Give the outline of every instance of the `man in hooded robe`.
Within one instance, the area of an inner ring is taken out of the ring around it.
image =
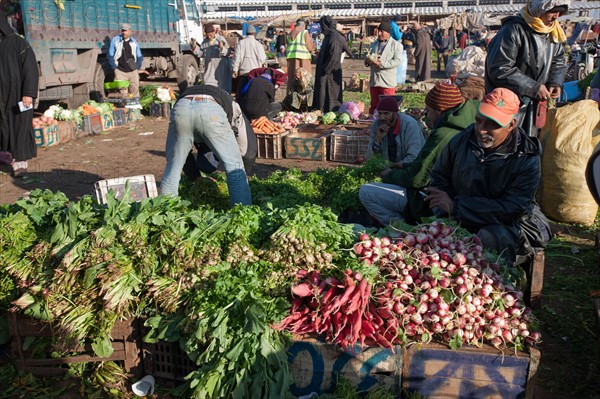
[[[498,87],[508,88],[519,96],[521,107],[519,114],[519,124],[530,135],[537,135],[535,124],[535,116],[538,112],[538,104],[547,100],[559,98],[565,74],[566,64],[563,44],[566,40],[566,36],[557,18],[568,11],[570,0],[529,0],[518,16],[509,17],[503,20],[501,28],[489,44],[485,68],[485,79],[487,93]]]
[[[315,74],[314,99],[313,107],[320,110],[325,113],[338,110],[342,103],[342,55],[347,47],[345,39],[336,29],[336,21],[329,16],[323,16],[320,20],[321,31],[325,36],[318,56]]]
[[[27,42],[13,31],[7,20],[6,14],[0,11],[0,71],[0,153],[11,153],[10,157],[6,157],[13,168],[13,176],[18,177],[26,174],[28,166],[27,161],[37,156],[37,152],[32,124],[33,113],[32,109],[21,112],[18,102],[22,102],[24,107],[30,107],[38,94],[38,84],[39,76],[35,54]]]

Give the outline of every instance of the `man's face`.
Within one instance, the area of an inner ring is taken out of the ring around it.
[[[131,36],[131,31],[130,29],[128,30],[121,30],[122,34],[122,37],[125,39],[129,39]]]
[[[386,41],[389,39],[390,35],[391,34],[383,30],[379,29],[378,30],[378,39],[381,41]]]
[[[511,122],[507,126],[503,127],[494,121],[482,115],[478,114],[475,119],[475,124],[474,128],[479,146],[485,149],[492,149],[501,145],[508,137],[511,132],[516,126],[516,118],[513,118]]]
[[[428,105],[427,104],[425,108],[426,114],[425,121],[426,125],[430,128],[433,128],[438,120],[443,114],[443,112],[438,110],[434,109]]]
[[[560,15],[560,12],[556,11],[549,11],[545,13],[540,17],[540,18],[545,25],[548,26],[552,26],[555,20],[557,20]]]
[[[206,37],[210,40],[214,39],[216,36],[216,32],[214,31],[210,32],[208,32],[206,33]]]
[[[382,111],[378,110],[378,120],[382,123],[387,125],[390,126],[394,125],[398,116],[397,112],[386,111]]]

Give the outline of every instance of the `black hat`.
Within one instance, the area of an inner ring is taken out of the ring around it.
[[[392,20],[395,22],[402,22],[402,15],[398,14],[394,16]]]
[[[386,33],[391,33],[391,25],[389,21],[382,21],[378,27],[378,30],[382,30],[388,32]]]

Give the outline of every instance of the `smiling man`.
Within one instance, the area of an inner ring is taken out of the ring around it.
[[[509,88],[519,96],[522,105],[518,121],[528,134],[537,136],[535,115],[538,115],[538,104],[547,100],[559,98],[566,68],[566,62],[562,43],[567,40],[557,18],[568,11],[570,0],[529,0],[518,16],[510,17],[503,20],[502,27],[489,44],[485,70],[486,92],[498,87]],[[543,124],[544,120],[538,120],[536,125]]]
[[[518,255],[532,255],[535,248],[543,248],[550,238],[550,231],[547,220],[535,202],[535,194],[540,178],[540,163],[541,145],[537,138],[527,136],[516,124],[520,103],[516,94],[506,88],[497,88],[486,95],[480,104],[475,123],[454,137],[441,152],[431,173],[431,185],[425,190],[427,194],[425,200],[431,208],[441,210],[460,223],[464,227],[478,234],[486,248],[496,249],[511,265]]]

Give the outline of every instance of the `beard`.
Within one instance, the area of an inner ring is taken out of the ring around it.
[[[477,141],[480,147],[484,149],[488,149],[493,148],[495,144],[495,140],[493,136],[485,134],[484,135],[478,134],[477,137]]]

